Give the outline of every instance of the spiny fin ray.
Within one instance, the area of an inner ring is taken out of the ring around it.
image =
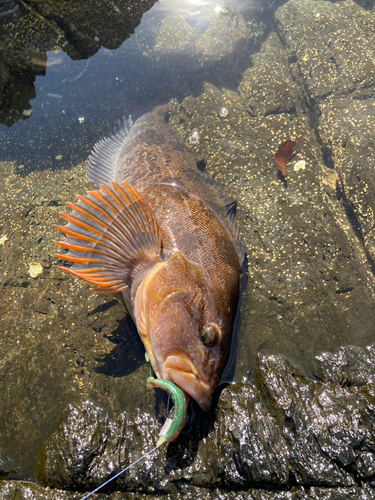
[[[110,137],[102,139],[96,143],[87,161],[86,177],[96,185],[107,184],[115,178],[116,162],[118,154],[122,147],[127,136],[133,125],[131,117],[124,119],[123,125]]]
[[[141,197],[136,190],[125,183],[118,184],[112,181],[109,186],[100,185],[100,190],[87,192],[87,196],[78,196],[78,204],[68,203],[73,210],[71,214],[59,214],[69,222],[66,226],[55,226],[67,239],[55,243],[59,246],[68,249],[69,253],[62,255],[54,254],[66,261],[74,263],[79,267],[59,268],[74,275],[104,291],[111,293],[116,293],[131,285],[136,273],[155,264],[160,261],[161,247],[159,228],[151,208]]]

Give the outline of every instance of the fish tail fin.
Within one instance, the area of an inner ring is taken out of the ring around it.
[[[135,189],[123,182],[119,184],[111,182],[109,186],[101,185],[99,190],[87,192],[87,196],[77,195],[78,203],[67,203],[73,210],[72,214],[59,213],[69,223],[65,226],[53,226],[66,236],[65,240],[55,242],[58,246],[70,250],[67,254],[55,256],[78,266],[73,268],[60,266],[61,269],[99,288],[95,289],[112,293],[116,293],[131,285],[136,274],[160,261],[161,243],[158,225],[152,210]]]

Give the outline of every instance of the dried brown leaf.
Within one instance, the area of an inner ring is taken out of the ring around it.
[[[296,141],[288,140],[280,144],[275,155],[274,160],[281,174],[285,177],[286,175],[286,168],[288,163],[292,157],[294,152],[295,147],[297,143]]]

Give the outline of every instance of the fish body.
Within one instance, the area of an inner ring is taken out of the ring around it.
[[[173,382],[194,399],[206,411],[211,407],[212,394],[218,383],[230,349],[232,327],[239,294],[240,272],[243,254],[234,218],[234,201],[209,177],[198,170],[193,157],[164,119],[166,108],[160,107],[138,119],[134,126],[129,122],[113,138],[100,141],[89,158],[87,177],[101,187],[99,191],[89,192],[87,197],[79,196],[79,204],[68,204],[74,210],[71,215],[62,214],[68,221],[68,225],[58,228],[68,239],[57,244],[71,250],[61,258],[76,263],[76,267],[63,269],[109,292],[122,292],[126,306],[136,325],[156,376]]]

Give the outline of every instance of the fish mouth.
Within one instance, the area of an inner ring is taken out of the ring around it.
[[[198,371],[190,359],[185,355],[170,355],[163,364],[163,378],[172,382],[185,392],[189,394],[199,405],[203,411],[207,411],[210,409],[212,402],[211,390],[210,386],[199,377],[199,373]]]

